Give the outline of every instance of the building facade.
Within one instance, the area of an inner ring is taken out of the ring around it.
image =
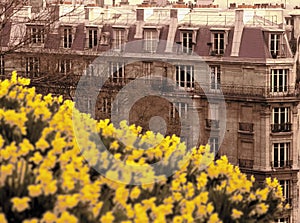
[[[276,177],[282,186],[284,196],[292,208],[277,219],[278,223],[296,223],[300,221],[299,214],[299,122],[300,102],[299,91],[299,55],[300,13],[296,10],[288,14],[280,6],[248,7],[243,6],[227,10],[211,7],[207,8],[175,6],[167,8],[143,7],[120,7],[104,8],[96,6],[78,6],[73,12],[68,5],[62,4],[54,7],[50,18],[44,18],[34,22],[17,23],[27,19],[33,13],[29,7],[17,16],[12,17],[1,31],[1,58],[0,69],[3,79],[15,69],[21,74],[32,79],[32,83],[40,92],[62,94],[77,101],[78,97],[75,92],[79,79],[103,81],[103,85],[95,100],[91,89],[87,89],[84,101],[80,100],[82,110],[92,113],[97,119],[103,118],[120,117],[122,112],[128,114],[129,122],[142,126],[144,130],[149,129],[150,118],[160,116],[165,123],[165,135],[180,134],[185,131],[192,134],[185,138],[186,143],[209,144],[217,156],[226,155],[231,163],[240,167],[242,171],[262,181],[267,177]],[[160,95],[143,96],[132,106],[126,102],[128,98],[118,98],[118,92],[129,85],[132,92],[140,93],[143,83]],[[181,119],[192,121],[182,126]],[[198,120],[188,119],[197,113]],[[196,135],[194,127],[199,129]],[[165,98],[172,98],[172,103]],[[18,44],[23,46],[14,48]]]

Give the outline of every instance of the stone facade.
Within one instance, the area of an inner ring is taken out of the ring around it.
[[[32,24],[21,23],[21,29],[30,33],[30,43],[26,42],[23,47],[16,49],[11,53],[6,53],[13,43],[15,19],[9,26],[9,34],[2,32],[2,38],[7,40],[2,43],[2,77],[6,78],[13,69],[32,79],[32,84],[42,93],[64,94],[78,102],[78,107],[83,111],[91,113],[95,118],[120,118],[124,112],[130,122],[143,126],[144,131],[151,129],[160,130],[167,135],[180,135],[190,145],[210,144],[217,156],[226,155],[231,163],[240,167],[243,172],[254,176],[260,181],[269,176],[278,178],[283,187],[286,200],[291,206],[291,211],[282,214],[277,222],[295,223],[299,222],[299,134],[299,74],[297,66],[299,62],[299,17],[296,11],[284,18],[282,9],[232,9],[225,11],[217,9],[193,8],[138,8],[133,12],[131,8],[103,8],[92,6],[80,7],[85,13],[74,13],[67,17],[62,17],[52,24],[47,32],[40,33],[32,28]],[[68,10],[66,4],[56,8],[58,16],[62,10]],[[83,91],[78,95],[76,89],[78,82]],[[150,124],[153,117],[161,117],[153,121],[154,129]],[[137,98],[134,103],[130,105],[132,98]],[[285,19],[292,23],[287,26]],[[126,92],[120,96],[121,91]]]

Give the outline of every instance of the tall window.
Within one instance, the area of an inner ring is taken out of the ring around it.
[[[280,180],[279,182],[282,189],[282,193],[284,198],[287,200],[290,198],[290,185],[291,187],[290,183],[290,180]]]
[[[218,137],[212,137],[209,139],[210,151],[216,155],[218,153],[219,147],[219,141]]]
[[[88,31],[88,48],[91,49],[97,46],[98,44],[98,30],[95,28],[89,28]]]
[[[144,50],[147,52],[153,53],[156,52],[158,40],[158,32],[155,30],[144,30]]]
[[[224,32],[219,32],[221,33],[214,33],[213,36],[213,48],[215,53],[219,55],[225,54],[224,53],[225,47],[224,40],[224,36],[225,36]]]
[[[272,56],[278,56],[280,53],[280,42],[281,34],[270,34],[270,51]]]
[[[64,28],[63,31],[63,47],[66,48],[71,48],[73,39],[72,30],[72,28],[70,27],[66,28]]]
[[[30,57],[26,58],[26,76],[29,77],[37,77],[39,76],[40,66],[40,62],[39,58],[35,57]]]
[[[125,81],[125,64],[121,62],[110,62],[109,71],[111,75],[112,81],[112,82],[116,83],[120,83]]]
[[[288,143],[274,143],[273,146],[273,164],[272,166],[276,168],[281,167],[283,167],[291,165],[289,158],[290,154],[290,144]]]
[[[149,82],[151,81],[151,75],[153,63],[151,62],[143,62],[142,66],[143,70],[143,76],[146,81]]]
[[[194,66],[190,65],[178,65],[180,66],[176,66],[176,80],[177,84],[181,87],[190,88],[194,88]]]
[[[216,90],[220,89],[221,79],[221,71],[220,66],[210,66],[210,89]]]
[[[108,115],[111,114],[111,98],[102,98],[102,104],[101,111],[106,114]]]
[[[4,75],[5,73],[5,64],[4,55],[0,55],[0,75]]]
[[[185,53],[192,53],[193,51],[193,32],[182,32],[182,52]]]
[[[115,29],[113,33],[114,34],[113,43],[114,49],[118,50],[122,50],[124,46],[125,40],[125,30],[123,29]]]
[[[72,65],[71,62],[71,60],[67,59],[62,59],[64,60],[60,60],[59,63],[59,73],[66,74],[70,73]]]
[[[288,81],[288,69],[272,69],[270,79],[271,87],[270,91],[273,92],[285,92],[287,91]]]
[[[34,27],[28,27],[27,32],[28,30],[28,34],[29,42],[32,44],[43,44],[44,42],[45,36],[44,27],[41,27],[38,26]]]
[[[169,109],[169,117],[171,122],[179,121],[177,122],[179,122],[181,118],[186,119],[188,115],[188,104],[183,102],[174,102],[176,103],[171,103]],[[179,120],[176,120],[176,112],[178,112],[178,116]]]
[[[291,131],[290,114],[290,109],[287,107],[274,107],[272,111],[272,117],[273,121],[272,128],[272,132],[282,132],[287,131],[287,132]]]

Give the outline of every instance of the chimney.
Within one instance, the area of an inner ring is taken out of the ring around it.
[[[234,32],[232,48],[231,56],[239,56],[239,53],[242,36],[244,25],[243,16],[244,18],[244,10],[242,9],[237,9],[235,12],[235,23]]]
[[[293,35],[294,33],[293,37],[296,39],[298,39],[299,36],[300,38],[300,14],[298,13],[296,14],[292,14],[291,17],[292,15],[293,25]]]
[[[136,20],[139,21],[144,21],[144,9],[137,9],[136,12]]]
[[[170,12],[170,18],[178,18],[178,10],[176,9],[171,9]]]

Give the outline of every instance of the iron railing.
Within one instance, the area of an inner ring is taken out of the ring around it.
[[[253,129],[254,125],[253,123],[239,123],[239,130],[241,131],[248,132],[252,132],[250,133],[254,132],[254,127]]]
[[[254,160],[242,159],[237,160],[239,161],[239,167],[252,169],[254,164]]]
[[[293,162],[292,160],[280,160],[276,161],[272,161],[271,163],[271,167],[276,168],[292,168]]]
[[[274,124],[271,124],[271,130],[273,133],[282,132],[291,132],[292,130],[292,123],[278,123]]]

